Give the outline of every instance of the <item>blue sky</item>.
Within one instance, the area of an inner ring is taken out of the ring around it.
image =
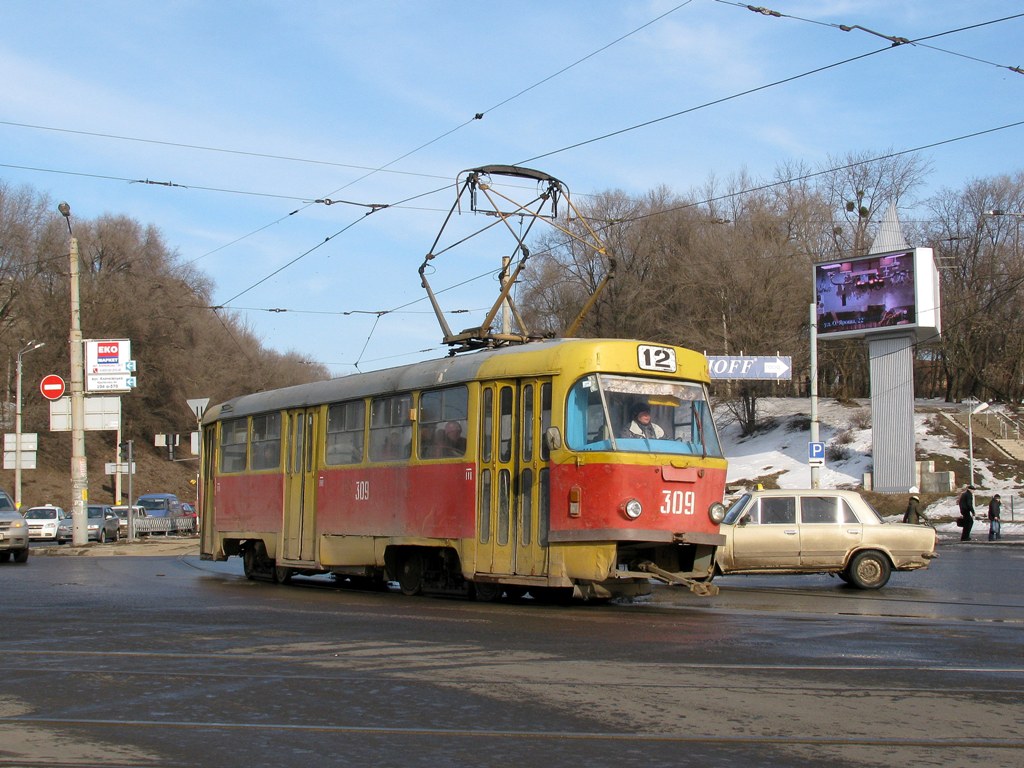
[[[742,4],[712,0],[577,0],[509,3],[426,0],[97,2],[0,1],[0,179],[69,202],[76,217],[122,214],[158,227],[183,262],[192,262],[215,282],[215,302],[235,309],[267,346],[326,364],[334,375],[397,365],[446,352],[416,272],[454,200],[456,174],[486,164],[524,164],[562,179],[575,198],[615,188],[637,196],[663,185],[680,195],[743,172],[765,180],[783,163],[826,164],[829,157],[910,149],[985,131],[984,135],[937,146],[922,153],[933,167],[921,197],[983,177],[1020,171],[1024,126],[990,130],[1024,120],[1024,76],[1008,68],[1024,66],[1024,17],[975,26],[1024,13],[1024,0],[778,0],[765,6],[785,15],[779,18],[752,12]],[[489,247],[436,264],[434,290],[486,275],[511,248]],[[454,331],[478,323],[498,290],[492,277],[482,277],[444,295],[443,308],[480,311],[451,318]],[[365,216],[366,207],[309,203],[324,198],[367,204],[415,200]],[[861,29],[841,31],[839,24],[914,40],[971,26],[915,45],[900,45]],[[821,69],[778,86],[761,87]]]

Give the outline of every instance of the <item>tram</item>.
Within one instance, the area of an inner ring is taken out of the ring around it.
[[[709,371],[705,356],[684,348],[626,340],[550,339],[242,396],[206,410],[202,424],[201,557],[212,561],[241,556],[247,577],[286,582],[295,574],[335,574],[336,578],[379,585],[396,582],[404,594],[460,591],[484,599],[522,595],[606,598],[644,594],[654,578],[708,593],[722,516],[726,466],[708,399]],[[640,408],[649,411],[656,436],[633,433],[627,425]]]

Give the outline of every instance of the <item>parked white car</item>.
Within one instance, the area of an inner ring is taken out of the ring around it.
[[[52,505],[43,505],[30,508],[23,514],[29,526],[29,533],[31,541],[56,541],[59,545],[71,540],[71,515],[65,512],[63,508]]]
[[[753,490],[738,498],[729,508],[719,531],[726,536],[726,543],[716,554],[716,574],[833,573],[852,585],[862,589],[879,589],[887,583],[893,570],[907,571],[926,568],[935,556],[936,532],[929,526],[885,522],[873,507],[858,493],[851,491],[815,489],[799,490]]]

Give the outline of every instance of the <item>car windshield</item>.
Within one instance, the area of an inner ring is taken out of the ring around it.
[[[566,404],[566,443],[571,449],[583,451],[653,452],[718,457],[723,455],[705,388],[699,383],[605,374],[592,374],[579,379],[569,392]]]
[[[138,505],[148,510],[166,510],[168,507],[168,501],[165,499],[138,499]]]
[[[95,506],[88,506],[88,518],[100,518],[104,516],[104,511],[103,507]]]
[[[723,520],[723,524],[735,525],[748,503],[751,498],[751,494],[744,494],[735,500],[729,507]]]
[[[39,520],[54,519],[57,517],[57,513],[55,509],[42,509],[35,508],[28,510],[25,514],[25,518],[30,519]]]

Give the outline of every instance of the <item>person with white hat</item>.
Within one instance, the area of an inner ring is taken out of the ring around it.
[[[903,523],[916,524],[924,523],[925,519],[919,508],[920,500],[918,494],[919,490],[916,486],[912,486],[909,490],[910,494],[907,507],[903,519]]]

